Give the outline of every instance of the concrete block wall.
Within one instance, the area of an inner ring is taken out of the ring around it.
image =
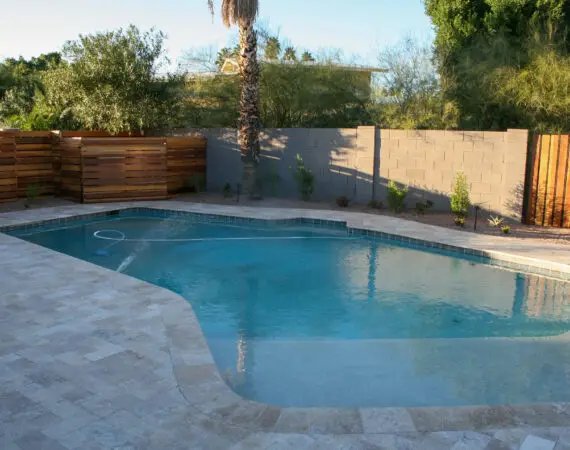
[[[436,209],[445,210],[449,208],[449,196],[456,174],[461,171],[465,173],[471,188],[470,197],[472,202],[489,211],[519,219],[522,210],[528,134],[528,130],[510,130],[502,132],[443,131],[426,130],[381,130],[379,144],[379,193],[381,198],[385,193],[385,186],[389,179],[410,186],[410,196],[407,206],[413,206],[418,199],[425,198],[434,201]]]
[[[374,198],[385,202],[386,184],[391,180],[410,186],[407,206],[413,208],[418,199],[431,199],[435,204],[435,210],[449,211],[449,196],[454,178],[458,171],[464,171],[471,186],[471,200],[491,212],[519,219],[522,211],[528,132],[524,130],[510,130],[503,132],[436,131],[430,130],[384,130],[373,127],[361,127],[354,129],[265,129],[260,136],[262,157],[260,175],[265,195],[295,198],[299,194],[290,169],[296,165],[296,155],[300,153],[305,163],[315,174],[315,188],[314,199],[332,201],[342,194],[363,205]],[[236,129],[210,129],[206,130],[179,130],[175,135],[190,135],[198,132],[208,138],[207,175],[208,191],[220,191],[226,182],[234,186],[241,181],[242,169]]]

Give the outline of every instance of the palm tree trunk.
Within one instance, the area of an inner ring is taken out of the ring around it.
[[[257,198],[260,194],[257,179],[257,167],[260,157],[259,133],[260,129],[259,94],[260,69],[257,57],[257,35],[253,25],[253,21],[239,23],[240,53],[238,62],[242,83],[239,110],[239,119],[238,123],[240,144],[243,166],[243,174],[242,187],[244,195]]]

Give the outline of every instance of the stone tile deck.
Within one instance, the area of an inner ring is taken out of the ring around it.
[[[194,314],[188,302],[170,291],[0,233],[0,379],[0,449],[52,449],[468,449],[570,449],[570,405],[563,403],[520,406],[441,408],[280,408],[241,399],[222,382]],[[527,241],[472,235],[388,217],[333,211],[289,210],[168,202],[78,205],[1,214],[0,227],[134,206],[140,206],[273,219],[301,217],[342,220],[350,226],[370,229],[484,251],[497,257],[570,273],[570,248]]]

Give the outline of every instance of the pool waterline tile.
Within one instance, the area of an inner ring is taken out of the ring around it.
[[[512,259],[526,259],[506,254],[501,256],[487,251],[453,245],[365,228],[349,227],[346,221],[341,220],[319,219],[308,217],[299,217],[291,219],[277,219],[234,216],[223,214],[215,214],[164,208],[156,208],[145,206],[127,206],[105,211],[95,212],[42,220],[35,220],[20,224],[0,226],[0,231],[17,237],[20,230],[29,233],[37,231],[44,231],[46,227],[56,227],[60,224],[87,221],[99,218],[114,217],[156,217],[163,218],[182,217],[187,220],[203,223],[224,223],[253,224],[269,227],[279,225],[307,225],[319,228],[329,227],[335,229],[346,229],[348,234],[404,245],[411,248],[429,251],[435,249],[450,254],[447,256],[468,256],[478,258],[480,262],[517,271],[532,273],[538,275],[551,277],[566,281],[570,280],[570,271],[566,272],[544,267],[545,262],[532,261],[528,258],[530,263],[518,263]]]

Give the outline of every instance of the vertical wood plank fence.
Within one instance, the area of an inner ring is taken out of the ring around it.
[[[527,181],[528,189],[528,194],[525,223],[536,225],[570,228],[570,180],[569,147],[570,135],[535,135],[529,149],[529,157],[530,167]]]

